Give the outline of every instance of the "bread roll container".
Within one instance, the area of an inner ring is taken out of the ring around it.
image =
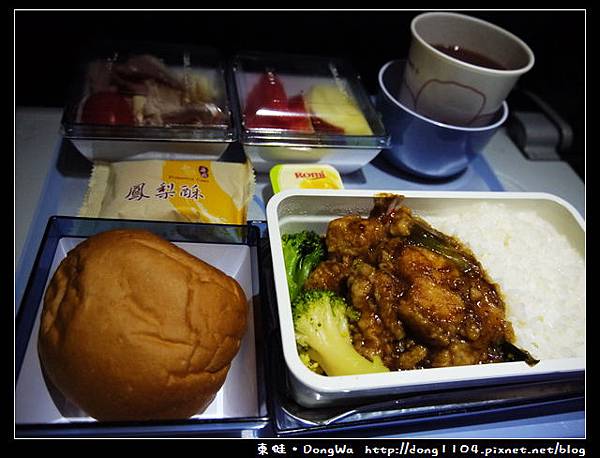
[[[261,326],[260,286],[258,269],[259,247],[259,228],[251,226],[240,226],[63,217],[52,217],[49,222],[31,277],[16,319],[16,365],[15,412],[16,434],[26,436],[85,435],[96,436],[130,434],[178,434],[185,430],[187,434],[212,435],[247,434],[250,438],[268,426],[265,391],[267,387],[262,360],[262,338],[255,330]],[[211,264],[235,279],[243,289],[248,301],[247,329],[236,356],[233,360],[224,384],[206,410],[180,422],[125,422],[114,424],[99,422],[86,414],[62,395],[44,375],[40,362],[37,346],[44,292],[55,270],[68,252],[87,237],[109,229],[146,229],[172,242],[189,253]]]

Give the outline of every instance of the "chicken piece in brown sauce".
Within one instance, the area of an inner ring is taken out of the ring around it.
[[[344,296],[347,289],[347,279],[349,274],[350,266],[334,260],[326,260],[317,265],[304,284],[304,289],[323,289],[333,291],[340,295]]]
[[[422,220],[413,216],[409,208],[400,205],[397,196],[377,198],[373,209],[368,219],[354,214],[330,221],[326,236],[328,259],[320,264],[311,274],[304,287],[331,289],[344,296],[360,313],[360,319],[352,324],[353,343],[358,352],[371,360],[378,355],[389,369],[396,370],[485,363],[503,361],[502,343],[511,341],[514,336],[510,323],[505,319],[504,305],[495,285],[489,281],[483,270],[472,254],[457,241],[432,229]]]

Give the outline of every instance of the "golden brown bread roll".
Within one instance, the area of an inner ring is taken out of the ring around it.
[[[68,253],[51,280],[45,295],[38,344],[40,360],[47,376],[64,395],[92,417],[102,420],[181,419],[205,410],[224,382],[232,360],[238,351],[247,323],[247,302],[243,291],[236,281],[219,270],[150,232],[138,230],[113,230],[90,237]]]

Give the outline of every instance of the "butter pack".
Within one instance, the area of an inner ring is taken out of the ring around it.
[[[326,164],[279,164],[270,169],[270,178],[273,190],[276,193],[288,189],[343,189],[344,187],[340,174],[333,166]]]

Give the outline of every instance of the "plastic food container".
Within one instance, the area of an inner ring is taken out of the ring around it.
[[[240,140],[247,156],[257,171],[265,172],[278,163],[327,163],[333,166],[341,173],[349,173],[357,170],[369,162],[384,148],[388,145],[389,139],[379,115],[375,110],[357,74],[348,63],[341,60],[317,57],[250,53],[237,55],[232,61],[231,76],[236,95],[235,109],[240,131]]]
[[[543,359],[533,367],[522,361],[488,364],[421,369],[362,375],[327,377],[312,372],[298,358],[283,255],[280,239],[282,234],[295,232],[306,229],[325,234],[328,223],[333,219],[353,213],[367,217],[373,206],[373,197],[383,192],[405,195],[404,203],[423,218],[444,216],[480,203],[502,203],[512,211],[526,210],[534,212],[564,236],[575,250],[583,256],[585,240],[585,223],[571,205],[554,195],[542,193],[443,192],[355,191],[288,190],[275,195],[267,204],[267,217],[273,261],[273,267],[283,354],[289,377],[292,396],[300,405],[311,408],[336,405],[354,401],[362,402],[375,397],[424,392],[434,390],[501,384],[565,377],[585,370],[585,357],[569,357],[554,359]]]
[[[26,291],[16,319],[15,362],[16,377],[15,394],[15,423],[17,436],[122,435],[172,435],[191,434],[199,436],[218,436],[243,433],[251,438],[269,425],[265,404],[265,383],[261,358],[263,350],[260,338],[255,332],[255,326],[262,326],[260,315],[255,308],[258,304],[256,297],[260,297],[258,274],[258,253],[259,229],[253,226],[215,225],[61,217],[52,217],[49,223]],[[247,331],[241,342],[239,352],[233,360],[225,382],[211,404],[203,412],[177,422],[159,421],[109,423],[95,421],[62,396],[44,377],[39,360],[37,345],[44,291],[59,263],[71,249],[91,235],[115,228],[146,229],[171,241],[193,255],[211,264],[236,279],[246,294],[249,308]]]
[[[62,122],[63,137],[70,139],[83,155],[90,160],[183,159],[218,159],[236,137],[231,115],[223,65],[217,52],[211,49],[144,44],[114,44],[108,43],[91,52],[82,62],[79,75],[64,111]]]

